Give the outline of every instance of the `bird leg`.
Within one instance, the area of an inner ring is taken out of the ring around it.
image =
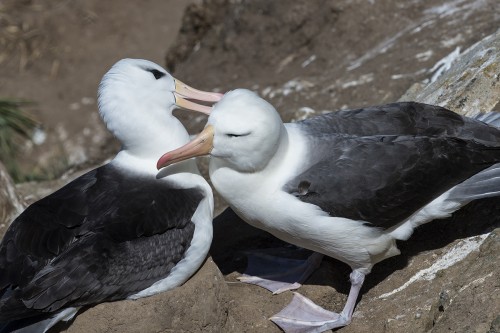
[[[351,321],[356,301],[363,283],[365,275],[355,269],[350,275],[351,286],[347,301],[342,312],[340,314],[328,311],[315,304],[310,300],[296,292],[291,303],[277,314],[269,318],[287,333],[316,333],[323,332],[327,330],[348,325]]]
[[[248,256],[248,265],[244,275],[238,278],[241,282],[258,285],[270,291],[274,294],[278,294],[288,290],[298,289],[305,280],[320,266],[323,255],[318,253],[314,253],[306,260],[302,260],[276,257],[263,254],[252,254]]]

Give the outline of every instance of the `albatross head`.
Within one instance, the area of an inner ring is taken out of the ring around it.
[[[238,89],[227,93],[214,107],[204,130],[194,139],[182,147],[165,154],[159,159],[156,167],[160,168],[196,156],[210,154],[212,158],[219,159],[230,165],[233,169],[243,172],[252,172],[262,170],[277,152],[284,129],[282,121],[273,106],[252,92],[244,89]]]
[[[220,100],[222,94],[199,91],[184,84],[170,75],[167,71],[160,66],[150,61],[139,59],[124,59],[117,62],[104,76],[99,86],[98,95],[99,112],[109,130],[121,141],[124,149],[137,155],[154,154],[153,150],[158,147],[157,143],[163,140],[163,149],[171,146],[165,146],[166,141],[172,144],[187,141],[188,135],[181,123],[172,114],[172,110],[177,107],[209,114],[211,107],[195,103],[190,100],[213,102]]]

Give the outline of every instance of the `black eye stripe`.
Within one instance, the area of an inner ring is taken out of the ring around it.
[[[166,75],[166,73],[164,73],[156,69],[149,68],[151,69],[145,69],[150,72],[154,75],[154,76],[157,81],[159,79]]]

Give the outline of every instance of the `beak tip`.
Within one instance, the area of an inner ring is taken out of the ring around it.
[[[165,154],[157,161],[157,165],[156,166],[158,170],[162,169],[163,167],[167,166],[167,163],[170,158],[170,156],[167,152],[167,154]]]

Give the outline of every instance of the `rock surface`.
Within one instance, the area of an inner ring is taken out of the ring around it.
[[[493,110],[500,100],[500,29],[496,32],[470,47],[460,55],[456,55],[457,58],[447,60],[452,67],[437,79],[424,87],[422,83],[415,84],[400,100],[405,101],[418,101],[431,104],[444,106],[463,115],[474,116],[481,112],[487,112]]]
[[[382,1],[350,0],[330,1],[320,0],[274,1],[256,0],[250,1],[204,0],[205,7],[197,6],[196,19],[183,19],[191,27],[182,27],[177,43],[171,49],[191,43],[191,53],[182,56],[177,63],[173,52],[168,59],[169,64],[175,64],[175,74],[184,81],[205,89],[217,88],[222,91],[240,87],[252,89],[271,102],[280,112],[284,121],[306,117],[326,111],[392,102],[400,98],[414,83],[428,80],[445,71],[449,62],[441,60],[449,59],[497,30],[500,25],[500,2],[493,0],[470,1],[460,0],[440,0],[431,2],[413,1]],[[204,119],[191,118],[186,120],[195,131],[205,123]],[[211,29],[202,24],[203,10],[213,23]],[[214,18],[213,11],[220,13],[219,19]],[[193,40],[193,29],[199,33]]]

